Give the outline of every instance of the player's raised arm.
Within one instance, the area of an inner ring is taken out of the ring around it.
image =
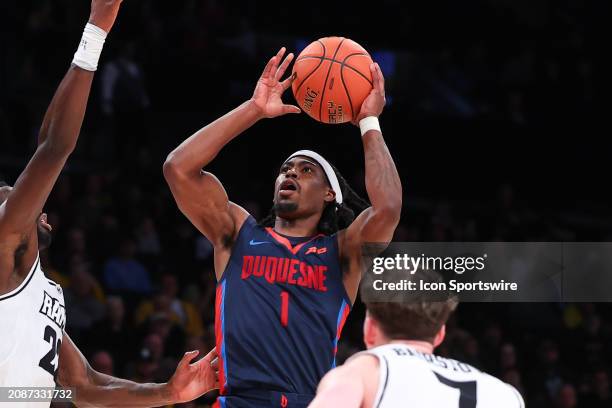
[[[289,54],[283,61],[285,50],[283,47],[267,64],[258,82],[252,98],[235,109],[195,133],[170,153],[164,165],[164,175],[180,209],[190,220],[213,244],[217,249],[229,246],[242,223],[248,215],[245,210],[230,201],[222,185],[216,177],[201,169],[211,162],[226,144],[261,119],[274,117],[289,113],[300,113],[299,107],[283,104],[281,96],[291,85],[293,78],[288,78],[281,82],[281,78],[293,58],[293,54]]]
[[[142,384],[110,376],[93,370],[85,358],[65,332],[60,353],[58,383],[65,388],[74,388],[75,402],[78,407],[131,407],[129,408],[160,406],[187,402],[197,398],[207,392],[218,387],[216,360],[216,350],[214,349],[198,362],[190,363],[198,355],[197,351],[185,353],[171,379],[167,383],[159,384],[148,383]]]
[[[59,86],[46,112],[40,131],[37,150],[16,182],[7,199],[0,207],[0,234],[5,237],[15,234],[25,234],[31,230],[35,230],[36,221],[50,192],[68,157],[75,148],[80,131],[93,78],[105,38],[113,25],[122,0],[92,0],[90,17],[72,64]]]
[[[385,105],[384,77],[378,63],[373,63],[370,68],[372,73],[374,87],[370,94],[363,103],[359,115],[354,123],[358,123],[362,134],[365,160],[365,183],[368,196],[372,206],[362,212],[346,230],[340,241],[342,256],[349,258],[359,253],[359,246],[365,242],[380,243],[387,243],[391,241],[395,230],[400,220],[402,204],[402,190],[401,181],[392,157],[386,145],[378,122],[378,118],[382,112]],[[361,269],[352,267],[345,276],[345,284],[351,296],[356,296],[357,289],[359,284]]]

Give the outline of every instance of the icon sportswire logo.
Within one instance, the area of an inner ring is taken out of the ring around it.
[[[249,245],[253,246],[265,244],[269,244],[272,242],[266,241],[256,241],[252,239],[251,239],[249,243]]]

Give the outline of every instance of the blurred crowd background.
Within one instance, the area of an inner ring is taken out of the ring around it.
[[[214,281],[211,246],[178,211],[160,171],[167,153],[193,132],[248,98],[266,61],[281,45],[297,53],[315,38],[341,34],[362,43],[381,65],[387,80],[388,105],[381,119],[384,135],[400,171],[405,193],[402,220],[394,238],[399,241],[603,241],[612,238],[609,189],[607,183],[609,142],[601,139],[604,102],[602,58],[597,44],[603,37],[604,3],[573,0],[497,0],[404,2],[397,0],[380,0],[366,9],[356,4],[324,2],[300,3],[194,0],[166,2],[126,0],[103,54],[78,147],[45,207],[55,231],[53,247],[42,255],[45,272],[65,288],[68,332],[97,370],[139,381],[166,381],[186,349],[209,350],[214,344]],[[449,324],[448,337],[437,353],[463,360],[516,386],[531,407],[580,408],[612,407],[612,308],[606,304],[462,304]],[[13,183],[34,150],[42,116],[76,48],[88,11],[89,1],[59,0],[11,0],[0,3],[0,104],[0,178]],[[223,150],[210,167],[227,189],[230,198],[261,219],[271,206],[275,174],[285,157],[299,148],[313,148],[333,162],[358,192],[365,196],[362,151],[358,130],[351,126],[321,125],[302,114],[258,123]],[[340,361],[361,348],[362,306],[358,301],[345,329],[339,352]]]

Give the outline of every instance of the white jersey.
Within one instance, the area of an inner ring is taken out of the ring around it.
[[[22,283],[12,291],[0,296],[0,387],[55,387],[55,379],[59,363],[59,353],[66,321],[64,298],[61,287],[46,277],[40,266],[39,256]],[[39,407],[48,407],[50,402],[14,403],[0,402],[0,406]]]
[[[404,344],[388,344],[365,351],[359,354],[372,354],[379,359],[379,384],[373,407],[378,408],[416,407],[425,408],[524,408],[524,402],[519,392],[512,386],[465,363],[431,354],[424,354]]]

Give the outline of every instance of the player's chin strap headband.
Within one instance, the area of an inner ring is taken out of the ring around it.
[[[336,194],[335,200],[338,204],[342,204],[343,198],[339,182],[337,176],[335,172],[327,160],[317,153],[313,151],[309,150],[299,150],[288,157],[286,160],[287,161],[297,156],[303,156],[308,157],[316,161],[322,168],[326,175],[332,189]]]

